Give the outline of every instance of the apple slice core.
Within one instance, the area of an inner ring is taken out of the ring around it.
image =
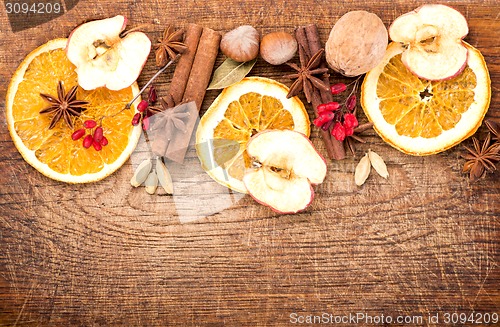
[[[105,86],[111,90],[119,90],[130,86],[138,77],[146,61],[151,49],[151,41],[143,32],[131,32],[121,39],[120,34],[125,28],[127,22],[124,16],[119,15],[114,17],[90,22],[80,25],[70,34],[66,50],[68,59],[75,65],[79,84],[83,89],[90,90]]]
[[[402,61],[409,70],[420,78],[430,80],[443,80],[453,78],[463,71],[466,66],[468,51],[462,40],[468,33],[467,21],[461,13],[449,6],[437,4],[427,4],[397,18],[388,29],[391,40],[404,44],[407,49],[402,55]]]
[[[306,136],[298,132],[287,130],[267,130],[254,135],[247,145],[247,153],[252,158],[253,168],[249,168],[242,179],[250,195],[258,202],[268,206],[279,213],[295,213],[305,209],[312,201],[314,197],[314,192],[311,184],[317,184],[322,183],[326,175],[327,168],[324,158],[319,154]]]
[[[414,74],[420,78],[433,81],[450,79],[457,76],[459,74],[464,70],[467,64],[468,52],[467,48],[461,43],[457,43],[446,39],[442,39],[440,45],[434,45],[435,51],[429,51],[425,49],[418,49],[411,51],[404,51],[401,58],[404,65]]]
[[[305,209],[312,201],[314,197],[314,192],[310,183],[307,178],[301,177],[297,177],[291,180],[284,179],[276,180],[280,177],[271,177],[275,180],[270,185],[269,180],[270,176],[261,169],[247,173],[244,177],[244,182],[250,194],[257,202],[270,207],[275,211],[281,213],[295,213]],[[279,189],[270,187],[272,185],[277,186],[279,182],[282,186]]]

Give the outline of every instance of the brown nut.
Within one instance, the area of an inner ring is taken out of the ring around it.
[[[298,47],[297,42],[294,37],[290,34],[286,32],[275,32],[267,34],[263,37],[260,46],[260,54],[263,59],[267,62],[273,65],[279,65],[284,63],[292,59],[297,51]]]
[[[386,50],[388,42],[388,35],[387,30],[382,21],[377,15],[364,11],[352,11],[347,13],[339,19],[332,29],[325,47],[325,53],[328,64],[332,69],[346,76],[357,76],[365,73],[372,69],[382,60]]]
[[[258,31],[254,27],[247,25],[243,25],[226,33],[222,38],[220,46],[222,53],[228,57],[238,62],[246,62],[255,59],[259,52],[259,44],[260,36]]]

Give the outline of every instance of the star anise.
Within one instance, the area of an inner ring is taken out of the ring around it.
[[[166,110],[174,107],[174,105],[169,96],[168,94],[166,97],[163,97],[159,99],[159,106],[149,106],[147,109],[147,116],[151,116],[162,112]]]
[[[159,39],[156,45],[154,46],[155,50],[156,64],[158,67],[162,67],[166,65],[169,60],[175,60],[177,53],[184,53],[187,49],[187,47],[182,41],[184,30],[182,29],[175,31],[172,26],[167,26],[163,34],[163,38]]]
[[[493,121],[493,120],[487,119],[489,120],[485,120],[485,124],[488,129],[493,135],[494,136],[492,139],[496,144],[500,145],[500,124]]]
[[[317,52],[308,60],[305,51],[302,46],[299,46],[299,51],[300,67],[294,63],[285,63],[298,72],[297,73],[284,76],[286,78],[295,79],[286,98],[289,98],[298,95],[300,91],[303,91],[309,104],[312,100],[312,95],[314,88],[322,90],[329,91],[329,85],[325,84],[320,78],[313,76],[327,73],[328,69],[319,67],[321,63],[324,49],[321,49]]]
[[[185,108],[179,109],[175,108],[169,110],[164,113],[164,120],[166,132],[165,137],[167,140],[171,140],[176,130],[182,133],[186,133],[187,126],[186,123],[190,116],[190,112],[187,112]]]
[[[162,98],[158,101],[160,102],[160,106],[153,107],[152,105],[149,109],[152,111],[152,114],[161,113],[161,117],[158,117],[159,121],[162,121],[166,131],[165,135],[166,139],[170,139],[174,131],[174,128],[184,132],[186,128],[186,124],[183,120],[189,117],[189,113],[186,111],[186,107],[180,106],[173,108],[165,98]]]
[[[353,135],[347,136],[345,140],[348,148],[354,156],[356,151],[355,144],[356,141],[362,143],[366,143],[366,140],[363,139],[359,134],[360,134],[369,129],[372,128],[373,124],[372,122],[370,122],[360,125],[354,129],[354,133]]]
[[[57,122],[62,118],[72,130],[74,126],[72,116],[80,116],[81,112],[85,110],[84,106],[89,103],[86,101],[76,99],[77,86],[73,86],[66,94],[63,83],[60,80],[57,87],[57,98],[50,95],[40,93],[41,97],[50,104],[50,106],[40,111],[40,114],[55,114],[52,118],[49,128],[50,129],[54,128]]]
[[[491,145],[491,134],[489,133],[481,146],[479,139],[474,137],[472,138],[474,149],[464,146],[469,153],[461,156],[467,160],[463,168],[463,172],[465,173],[469,172],[470,180],[473,182],[477,180],[481,177],[488,171],[493,172],[496,168],[495,163],[500,161],[500,148],[495,143]]]

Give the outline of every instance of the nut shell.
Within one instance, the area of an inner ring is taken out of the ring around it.
[[[258,31],[253,27],[249,25],[243,25],[226,33],[222,38],[220,46],[222,53],[228,57],[238,62],[246,62],[255,59],[259,53],[259,46],[260,36]]]
[[[388,35],[387,30],[381,19],[375,14],[364,11],[350,11],[340,18],[331,30],[325,49],[327,63],[332,69],[348,77],[357,76],[366,73],[377,65],[383,59],[388,43]]]
[[[267,62],[273,65],[279,65],[284,63],[292,59],[296,53],[298,48],[297,42],[295,38],[290,34],[286,32],[275,32],[267,34],[263,37],[260,46],[260,54],[263,59]]]

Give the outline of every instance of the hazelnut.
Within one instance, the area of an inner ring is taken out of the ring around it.
[[[263,59],[267,62],[273,65],[279,65],[284,63],[292,59],[297,51],[298,47],[296,39],[290,34],[286,32],[275,32],[268,34],[263,37],[260,46],[260,54]]]
[[[260,36],[258,31],[254,27],[247,25],[243,25],[226,33],[222,38],[220,46],[222,53],[228,57],[238,62],[246,62],[255,59],[259,52],[259,44]]]

